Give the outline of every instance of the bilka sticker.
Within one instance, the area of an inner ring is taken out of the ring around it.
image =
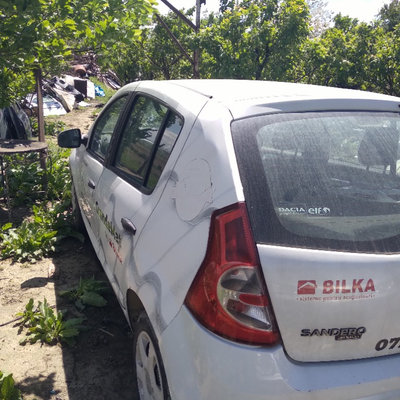
[[[297,282],[297,300],[303,302],[312,302],[321,301],[325,302],[332,301],[361,300],[375,298],[375,294],[376,292],[374,280],[371,278],[354,278],[352,279],[331,279],[320,281],[315,280],[317,279],[299,280]]]

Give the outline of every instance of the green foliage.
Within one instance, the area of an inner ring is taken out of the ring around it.
[[[190,55],[197,46],[201,49],[200,72],[202,78],[262,79],[300,82],[381,92],[400,96],[400,0],[393,0],[382,8],[375,22],[368,24],[340,14],[332,18],[332,13],[327,10],[327,2],[323,0],[220,0],[220,11],[203,18],[199,34],[195,34],[173,12],[162,18]],[[169,37],[164,27],[154,20],[154,25],[144,28],[141,36],[128,45],[124,44],[109,52],[112,67],[125,83],[140,79],[175,79],[192,77],[192,66]]]
[[[400,0],[392,0],[390,3],[386,4],[382,7],[379,13],[378,17],[380,25],[382,25],[386,31],[393,31],[400,23]]]
[[[71,180],[69,171],[68,160],[70,153],[70,149],[62,149],[50,143],[49,144],[48,155],[46,167],[46,172],[40,167],[39,156],[37,153],[31,153],[24,155],[17,154],[4,157],[4,163],[7,167],[8,186],[12,203],[14,206],[34,204],[40,197],[43,201],[64,200],[70,200],[70,190],[66,190],[70,185]],[[50,125],[56,134],[58,129],[62,129],[62,124],[52,124]]]
[[[22,400],[22,396],[20,391],[15,387],[15,383],[12,374],[5,375],[1,370],[0,372],[0,400]]]
[[[192,77],[193,72],[193,68],[191,64],[185,57],[167,33],[164,27],[154,18],[154,24],[150,27],[143,28],[140,36],[130,43],[120,45],[112,55],[112,67],[123,82],[126,83],[138,80],[152,79],[180,79]],[[191,55],[194,49],[195,43],[194,33],[175,13],[171,12],[166,15],[162,16],[163,20],[188,53]],[[193,9],[182,13],[189,17],[193,14]]]
[[[14,103],[33,91],[34,87],[34,77],[32,72],[28,71],[24,73],[19,73],[14,69],[7,67],[3,66],[0,60],[0,109],[8,106],[13,103]]]
[[[29,90],[18,83],[26,76],[32,79],[32,71],[39,68],[50,74],[56,74],[66,67],[66,62],[72,55],[73,51],[93,49],[107,57],[111,49],[119,47],[119,43],[128,43],[140,35],[140,27],[148,22],[149,15],[153,9],[154,0],[48,0],[37,0],[33,1],[19,0],[2,0],[0,11],[0,75],[0,94],[6,93],[7,97],[0,96],[3,107],[15,97],[23,96]]]
[[[266,79],[296,81],[378,91],[391,94],[400,94],[399,73],[400,0],[393,0],[383,6],[375,22],[366,24],[339,14],[334,18],[334,26],[329,28],[332,18],[324,0],[220,0],[220,11],[203,19],[198,36],[172,12],[162,18],[190,55],[197,46],[202,50],[200,73],[203,78]],[[33,70],[41,68],[50,75],[61,70],[74,51],[94,51],[101,66],[114,69],[124,83],[141,79],[170,79],[191,78],[194,68],[155,19],[151,25],[150,18],[156,0],[66,0],[26,1],[2,0],[0,14],[0,108],[33,90]],[[188,16],[194,13],[192,9],[186,12]]]
[[[55,137],[65,129],[65,123],[61,121],[51,121],[45,120],[45,135],[48,136]]]
[[[34,203],[41,195],[43,198],[43,181],[44,171],[40,168],[39,157],[38,153],[30,153],[26,154],[17,154],[3,157],[4,163],[7,167],[7,175],[10,200],[14,206],[27,205]]]
[[[374,45],[374,51],[370,53],[370,63],[368,67],[369,71],[368,81],[373,89],[377,91],[392,95],[400,96],[400,23],[393,30],[387,32],[380,28],[375,28]]]
[[[25,218],[19,226],[14,227],[9,223],[2,226],[0,232],[0,255],[2,259],[11,257],[15,260],[33,262],[51,254],[56,250],[56,246],[63,238],[74,237],[81,241],[85,240],[83,236],[73,228],[71,208],[71,178],[68,165],[69,149],[62,149],[50,143],[49,147],[46,173],[41,168],[37,154],[15,155],[4,160],[8,167],[7,173],[11,200],[14,206],[23,205],[32,205],[32,216]],[[62,125],[55,123],[50,125],[55,130],[62,129]],[[47,188],[43,194],[43,186]],[[37,202],[41,196],[41,203]]]
[[[55,252],[57,243],[62,239],[66,237],[74,237],[82,241],[84,240],[83,235],[73,229],[70,219],[70,214],[66,212],[66,204],[62,202],[55,202],[52,204],[43,204],[39,206],[35,205],[32,207],[33,217],[24,219],[22,223],[17,227],[13,228],[11,222],[2,226],[0,234],[1,244],[0,242],[1,256],[3,259],[11,257],[15,260],[34,262]]]
[[[320,84],[330,86],[361,89],[365,80],[366,64],[367,60],[363,56],[365,47],[369,47],[371,34],[369,27],[365,24],[358,24],[358,20],[347,17],[342,17],[340,14],[335,17],[335,26],[325,31],[320,37],[312,39],[303,46],[304,63],[303,68],[304,78],[302,79],[308,83]]]
[[[50,254],[55,251],[55,247],[58,232],[53,227],[53,221],[52,216],[47,213],[42,209],[34,205],[33,210],[34,215],[33,220],[25,219],[20,226],[13,228],[11,222],[2,226],[0,235],[1,241],[1,254],[2,258],[6,258],[13,257],[14,260],[34,262]]]
[[[69,203],[71,198],[71,193],[70,189],[71,185],[71,178],[68,161],[70,153],[70,149],[64,149],[50,143],[46,168],[47,168],[46,178],[47,186],[46,199],[50,201],[58,200]]]
[[[81,329],[83,329],[82,324],[85,319],[83,318],[73,318],[68,320],[64,320],[64,314],[60,311],[56,313],[53,310],[48,304],[45,298],[42,303],[39,301],[37,306],[35,309],[33,299],[30,299],[23,312],[16,314],[22,317],[20,324],[21,327],[28,329],[27,335],[28,337],[20,342],[20,344],[24,345],[28,342],[32,344],[38,341],[52,345],[60,342],[64,342],[71,345],[75,343],[75,337],[79,335]]]
[[[22,326],[29,325],[30,321],[34,320],[36,316],[36,310],[34,310],[34,302],[33,298],[31,298],[25,307],[25,311],[17,314],[17,316],[21,317],[20,323],[18,324]]]
[[[298,62],[292,70],[293,80],[314,84],[374,91],[394,95],[400,95],[400,25],[395,26],[392,30],[387,30],[380,20],[372,24],[368,24],[339,14],[334,17],[334,26],[328,29],[318,37],[307,40],[301,47],[301,56]],[[393,0],[393,4],[398,0]]]
[[[199,38],[202,49],[203,64],[201,68],[202,77],[248,79],[287,79],[287,72],[296,60],[299,47],[306,38],[309,32],[308,20],[309,12],[306,2],[302,0],[274,0],[267,2],[260,0],[253,1],[243,0],[238,7],[228,2],[224,3],[224,13],[210,18],[200,33]]]
[[[77,288],[67,291],[62,292],[61,295],[67,297],[75,302],[75,306],[80,310],[83,310],[86,306],[103,307],[107,304],[106,300],[101,294],[109,290],[106,282],[102,281],[97,281],[93,278],[88,279],[81,279]]]

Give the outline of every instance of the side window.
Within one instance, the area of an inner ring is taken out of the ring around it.
[[[156,185],[170,154],[181,129],[183,122],[181,118],[172,112],[165,106],[153,99],[142,96],[138,96],[134,104],[133,108],[126,125],[122,133],[116,153],[114,166],[136,183],[141,186],[149,190],[153,190]]]
[[[93,152],[99,157],[104,160],[110,143],[113,132],[118,120],[120,114],[123,109],[127,99],[127,95],[115,100],[115,101],[107,107],[105,111],[97,121],[92,133],[90,142],[88,148]]]
[[[154,189],[163,170],[168,160],[169,156],[172,151],[174,145],[181,130],[183,123],[183,119],[176,115],[177,114],[170,113],[162,136],[160,141],[150,170],[149,175],[146,186],[150,189]]]

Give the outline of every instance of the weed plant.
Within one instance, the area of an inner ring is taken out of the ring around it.
[[[13,206],[17,207],[22,205],[27,206],[34,204],[39,198],[50,201],[70,199],[70,187],[71,181],[68,163],[68,158],[70,154],[70,149],[62,149],[49,142],[48,155],[46,165],[46,172],[41,168],[38,153],[32,153],[25,155],[15,155],[4,157],[4,164],[7,168],[7,174],[9,191],[9,195]]]
[[[44,120],[45,130],[45,135],[47,136],[56,137],[61,132],[65,129],[65,123],[62,121],[53,120],[49,120],[49,118],[48,118]],[[38,136],[38,130],[39,132],[37,118],[31,118],[30,123],[31,121],[31,125],[32,131],[33,136]]]
[[[16,314],[22,318],[19,324],[22,328],[28,328],[27,334],[28,338],[22,340],[19,344],[24,345],[28,343],[34,344],[38,341],[52,345],[62,342],[71,345],[75,344],[75,339],[83,328],[82,324],[86,318],[73,318],[66,320],[64,318],[63,312],[59,311],[56,314],[53,309],[48,304],[47,300],[45,298],[42,303],[39,301],[36,309],[34,306],[34,300],[30,299],[23,312]]]
[[[83,235],[75,230],[72,223],[71,204],[71,180],[68,163],[69,150],[61,149],[50,143],[46,174],[40,167],[40,162],[19,163],[17,157],[10,165],[8,175],[11,201],[14,207],[22,204],[31,208],[32,215],[24,219],[20,225],[14,228],[11,222],[3,225],[0,230],[0,257],[4,259],[11,257],[16,261],[26,261],[33,262],[51,254],[56,250],[57,242],[66,237],[75,237],[83,242]],[[47,179],[47,188],[39,202],[40,189],[43,185],[43,179]]]
[[[74,237],[81,241],[84,240],[83,235],[73,229],[70,213],[66,212],[67,207],[65,202],[55,202],[50,204],[32,205],[33,217],[27,218],[16,228],[12,228],[12,223],[8,223],[2,226],[0,234],[1,244],[1,256],[3,259],[12,257],[16,261],[27,262],[34,262],[55,252],[57,243],[61,240],[67,237]]]
[[[71,177],[68,163],[68,159],[71,151],[70,149],[64,149],[52,144],[49,144],[49,150],[47,162],[47,172],[46,176],[47,182],[47,200],[71,201]]]
[[[75,288],[70,290],[61,292],[61,295],[66,297],[73,301],[74,301],[76,307],[80,310],[84,310],[87,306],[102,307],[106,306],[107,302],[105,298],[101,295],[108,291],[108,286],[106,282],[102,281],[98,281],[93,278],[87,279],[80,279],[79,285]]]
[[[22,400],[22,396],[20,391],[15,387],[15,383],[11,373],[7,375],[1,371],[0,372],[0,400]]]
[[[8,181],[9,196],[13,206],[16,207],[23,205],[30,205],[36,201],[39,196],[43,196],[43,187],[44,171],[40,168],[39,155],[36,153],[31,153],[27,154],[17,154],[3,157],[3,166],[7,169],[6,174]],[[3,189],[3,185],[1,194],[4,195]]]

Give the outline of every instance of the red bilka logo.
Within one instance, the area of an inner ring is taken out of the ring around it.
[[[317,285],[316,281],[314,280],[302,280],[298,281],[298,286],[297,293],[300,295],[314,295],[316,291]]]
[[[353,294],[369,292],[375,292],[374,280],[370,279],[354,279],[352,280],[325,280],[322,285],[318,285],[315,280],[299,280],[297,290],[298,295],[315,295],[317,287],[322,287],[322,294]]]

